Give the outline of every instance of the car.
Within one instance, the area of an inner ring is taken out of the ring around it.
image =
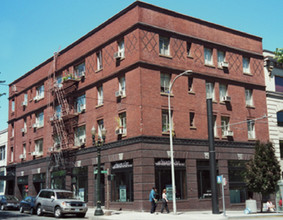
[[[19,199],[16,197],[12,195],[1,195],[0,198],[0,204],[1,210],[11,209],[15,209],[18,210],[19,208]]]
[[[30,214],[34,214],[35,197],[29,196],[28,196],[23,200],[21,200],[19,207],[20,205],[20,213],[23,213],[25,211],[29,211]]]
[[[86,213],[88,209],[86,203],[74,197],[73,192],[65,190],[53,189],[42,189],[39,193],[36,198],[35,203],[36,214],[39,216],[43,215],[45,213],[53,213],[56,218],[60,218],[66,214],[76,214],[77,217],[85,217]]]

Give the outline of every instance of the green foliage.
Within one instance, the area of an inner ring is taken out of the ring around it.
[[[283,48],[276,48],[275,54],[275,58],[276,58],[278,63],[283,63]]]
[[[247,187],[250,191],[258,193],[265,195],[270,194],[275,192],[278,180],[280,180],[280,166],[278,161],[275,155],[275,151],[272,143],[261,143],[258,141],[255,147],[255,153],[254,158],[249,161],[246,166],[246,170],[244,175]]]

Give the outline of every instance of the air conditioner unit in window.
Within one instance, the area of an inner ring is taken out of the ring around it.
[[[85,77],[85,71],[82,71],[80,75],[82,76],[80,77]]]
[[[26,107],[27,105],[27,101],[23,101],[21,104],[21,106]]]
[[[34,151],[30,154],[33,156],[37,156],[38,154],[38,152],[36,151]]]
[[[21,131],[22,133],[26,133],[26,129],[24,128],[22,128]]]
[[[229,96],[224,96],[223,98],[222,96],[222,101],[225,102],[231,102],[231,97]]]
[[[227,131],[224,131],[224,136],[226,137],[231,136],[229,137],[233,136],[233,131],[229,130],[225,130]]]
[[[124,133],[124,129],[122,128],[118,128],[115,130],[115,134],[118,135],[123,135]]]
[[[221,62],[222,69],[223,68],[228,68],[229,67],[229,63],[224,61],[225,62]]]
[[[35,103],[36,102],[39,100],[39,96],[35,96],[34,99]]]
[[[86,143],[86,138],[80,138],[79,141],[80,145],[82,145]]]
[[[81,112],[84,112],[86,109],[86,105],[85,104],[81,104],[80,107]]]
[[[121,90],[115,92],[115,97],[117,97],[117,98],[122,96],[123,95],[123,91]]]
[[[21,159],[25,159],[26,157],[26,155],[24,154],[20,154],[19,157]]]
[[[39,127],[38,126],[37,122],[36,124],[35,122],[32,127],[35,128]]]
[[[121,59],[123,56],[122,52],[115,52],[114,55],[114,59]]]

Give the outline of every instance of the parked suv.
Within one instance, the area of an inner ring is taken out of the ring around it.
[[[39,192],[39,193],[36,198],[35,203],[36,214],[39,216],[43,215],[45,213],[53,213],[57,219],[61,217],[65,214],[75,214],[79,217],[85,217],[88,208],[87,207],[86,203],[75,198],[74,197],[72,192],[71,191],[52,189],[44,189]]]

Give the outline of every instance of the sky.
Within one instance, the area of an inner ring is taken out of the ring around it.
[[[65,48],[125,8],[136,0],[25,0],[0,0],[0,81],[5,79],[6,83],[0,83],[0,93],[6,93],[6,95],[0,97],[0,130],[5,130],[8,126],[8,85],[12,82],[43,62],[53,56],[54,52]],[[263,48],[274,52],[276,48],[283,48],[283,25],[282,21],[283,13],[283,0],[200,0],[143,0],[145,2],[183,14],[187,15],[264,38],[263,39]]]

